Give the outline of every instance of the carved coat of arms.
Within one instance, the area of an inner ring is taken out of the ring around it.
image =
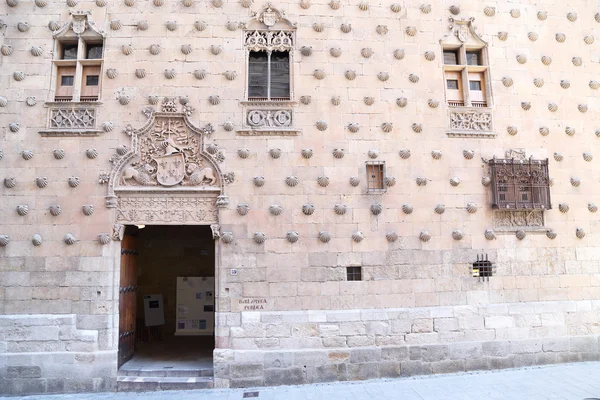
[[[185,176],[185,159],[182,153],[178,153],[162,156],[153,157],[157,164],[157,179],[158,183],[164,186],[173,186],[180,183]]]

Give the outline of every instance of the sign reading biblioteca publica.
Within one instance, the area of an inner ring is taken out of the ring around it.
[[[268,299],[264,298],[240,298],[238,299],[232,299],[232,311],[263,311],[271,309],[271,303]]]

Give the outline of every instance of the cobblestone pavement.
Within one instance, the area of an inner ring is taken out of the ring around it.
[[[541,367],[535,367],[489,372],[453,374],[390,380],[378,380],[366,381],[248,389],[228,389],[154,392],[148,393],[111,393],[91,394],[49,395],[11,398],[9,399],[46,400],[129,400],[133,399],[164,400],[241,400],[246,392],[258,392],[258,397],[246,397],[261,400],[358,400],[375,399],[418,400],[463,399],[467,400],[514,399],[538,400],[545,399],[560,399],[579,400],[600,398],[600,362],[590,362]]]

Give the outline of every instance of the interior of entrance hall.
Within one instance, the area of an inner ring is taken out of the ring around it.
[[[182,369],[212,368],[212,352],[214,348],[215,262],[215,243],[209,226],[148,226],[142,227],[128,226],[122,243],[120,299],[120,357],[121,370],[158,369],[171,368]],[[129,333],[135,320],[135,334]],[[132,307],[136,310],[132,316]],[[132,291],[131,286],[137,287]]]

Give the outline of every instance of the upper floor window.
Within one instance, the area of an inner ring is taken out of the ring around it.
[[[520,159],[511,158],[513,159],[495,159],[489,160],[490,171],[492,180],[491,184],[492,190],[492,207],[498,209],[525,210],[543,210],[551,208],[550,195],[550,181],[548,171],[548,160]]]
[[[478,108],[491,106],[491,93],[487,49],[487,45],[474,31],[472,27],[472,20],[454,21],[455,25],[453,29],[454,34],[442,41],[443,52],[445,89],[447,102],[450,107],[473,107]]]

